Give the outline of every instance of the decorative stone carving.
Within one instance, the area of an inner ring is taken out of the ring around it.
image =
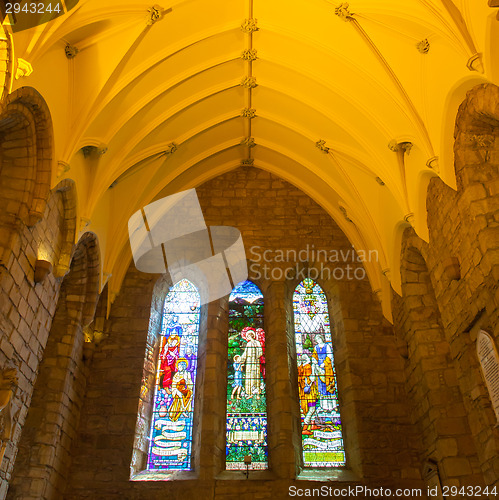
[[[174,142],[170,142],[172,143],[169,143],[164,151],[164,154],[169,155],[173,154],[178,148],[178,145]]]
[[[256,109],[252,108],[246,108],[242,110],[241,115],[244,118],[248,118],[252,119],[255,118],[256,114]]]
[[[385,186],[385,182],[379,177],[376,177],[375,179],[377,183],[381,186]]]
[[[468,60],[467,64],[467,68],[471,71],[476,71],[483,74],[484,73],[484,69],[482,57],[482,53],[476,53]]]
[[[488,333],[481,329],[477,337],[476,345],[477,353],[483,375],[497,420],[499,421],[499,356],[493,339]]]
[[[247,137],[243,139],[240,144],[251,148],[255,147],[256,145],[255,141],[253,137]]]
[[[68,59],[72,59],[79,53],[79,49],[75,46],[68,44],[65,47],[65,54]]]
[[[254,162],[254,160],[253,158],[249,158],[247,159],[243,159],[241,162],[241,166],[247,166],[245,167],[252,166],[253,166]]]
[[[339,209],[341,213],[342,213],[344,217],[347,222],[353,222],[348,216],[348,214],[346,208],[342,206],[339,206]]]
[[[148,10],[148,16],[147,25],[151,25],[155,24],[159,20],[163,19],[165,11],[162,7],[156,4],[149,9]]]
[[[243,87],[250,89],[254,88],[257,86],[256,77],[252,76],[253,77],[247,76],[245,77],[244,77],[240,84]]]
[[[242,59],[248,61],[253,61],[257,59],[258,58],[257,53],[257,49],[248,49],[244,50],[241,56]]]
[[[19,79],[20,78],[29,76],[33,71],[31,64],[27,61],[21,58],[17,58],[17,66],[16,70],[15,79]]]
[[[388,145],[388,147],[391,151],[396,152],[402,151],[408,154],[409,154],[411,149],[412,149],[413,144],[410,142],[402,142],[398,143],[395,139],[391,141],[390,141]]]
[[[257,25],[257,19],[249,18],[251,19],[245,19],[243,23],[241,25],[241,30],[246,33],[250,34],[254,32],[259,30],[259,28]]]
[[[429,52],[430,48],[430,44],[427,38],[425,38],[416,44],[416,47],[419,52],[423,54],[427,54]]]
[[[330,149],[330,148],[325,145],[326,143],[326,141],[324,140],[320,140],[315,143],[315,144],[318,149],[325,154],[328,154]]]
[[[352,20],[352,18],[353,14],[349,11],[349,4],[347,3],[342,3],[337,7],[335,9],[335,14],[340,17],[343,21],[347,22]]]
[[[14,368],[6,368],[0,372],[0,464],[1,464],[4,456],[7,444],[12,439],[13,429],[13,418],[12,400],[18,383],[17,374],[17,370]]]

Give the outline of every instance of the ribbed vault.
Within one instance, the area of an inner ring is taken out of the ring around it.
[[[13,35],[16,57],[31,64],[34,72],[16,80],[15,86],[33,86],[47,100],[54,126],[56,162],[51,185],[69,177],[76,182],[82,231],[92,231],[99,236],[104,276],[101,285],[111,273],[110,292],[117,293],[131,257],[127,237],[127,221],[131,214],[154,199],[185,188],[194,187],[226,171],[248,163],[274,173],[304,190],[330,213],[356,248],[378,249],[380,262],[366,264],[372,287],[388,299],[390,283],[400,291],[400,241],[403,230],[411,224],[423,239],[427,239],[425,196],[430,177],[438,176],[455,188],[452,151],[454,115],[467,90],[498,75],[493,56],[493,41],[498,39],[496,12],[485,0],[358,0],[349,4],[322,0],[231,0],[184,0],[158,6],[143,1],[81,0],[73,10],[48,23]],[[383,300],[385,315],[390,316],[388,300]]]

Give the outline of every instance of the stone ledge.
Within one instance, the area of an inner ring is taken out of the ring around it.
[[[169,481],[190,480],[194,480],[198,479],[198,474],[194,471],[184,471],[180,470],[174,471],[162,471],[160,470],[156,471],[144,470],[131,477],[129,481]]]
[[[215,480],[252,480],[273,480],[277,479],[276,475],[270,470],[250,470],[249,473],[248,478],[246,478],[246,471],[242,470],[225,470],[215,476]]]
[[[327,470],[313,469],[305,469],[300,472],[296,479],[298,480],[313,481],[322,481],[326,482],[330,481],[339,482],[358,482],[362,479],[352,471],[348,469],[334,469],[328,468]]]

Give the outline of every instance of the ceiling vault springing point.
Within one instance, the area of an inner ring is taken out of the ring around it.
[[[409,155],[411,149],[413,145],[410,141],[403,141],[399,142],[395,139],[391,140],[387,147],[397,155],[397,160],[399,167],[400,177],[402,184],[404,196],[404,200],[406,208],[407,213],[413,213],[411,209],[409,200],[408,191],[406,170],[405,159],[405,154]]]
[[[404,217],[404,221],[408,223],[413,227],[414,227],[415,220],[415,216],[413,212],[406,214]]]
[[[437,156],[433,156],[426,162],[426,166],[431,169],[435,171],[437,173],[439,173],[439,161],[438,163],[439,157]]]
[[[476,71],[483,74],[485,70],[484,71],[484,67],[482,59],[482,53],[476,53],[468,60],[467,64],[467,68],[471,71]]]
[[[29,76],[33,71],[32,65],[27,61],[21,58],[17,58],[17,65],[15,77],[17,79]]]
[[[397,140],[393,139],[393,140],[389,142],[388,147],[391,151],[396,152],[403,151],[401,152],[409,154],[411,149],[412,149],[413,144],[410,142],[397,142]]]

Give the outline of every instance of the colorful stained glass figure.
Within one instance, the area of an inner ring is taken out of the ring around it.
[[[244,457],[251,456],[250,470],[264,469],[268,468],[267,449],[267,421],[265,371],[265,333],[263,329],[263,295],[257,286],[248,280],[238,284],[233,290],[229,298],[228,378],[227,397],[226,470],[245,470]]]
[[[200,316],[200,296],[195,286],[189,281],[184,279],[176,283],[168,293],[164,306],[160,339],[160,350],[157,368],[156,381],[147,470],[191,470],[191,463],[193,426],[194,397],[197,363],[198,339]]]
[[[302,442],[304,466],[309,468],[322,467],[340,467],[345,465],[345,454],[342,433],[342,426],[339,410],[334,359],[331,341],[331,334],[327,302],[326,297],[320,286],[312,280],[307,278],[296,287],[293,298],[296,350],[297,352],[298,377],[302,430]]]

